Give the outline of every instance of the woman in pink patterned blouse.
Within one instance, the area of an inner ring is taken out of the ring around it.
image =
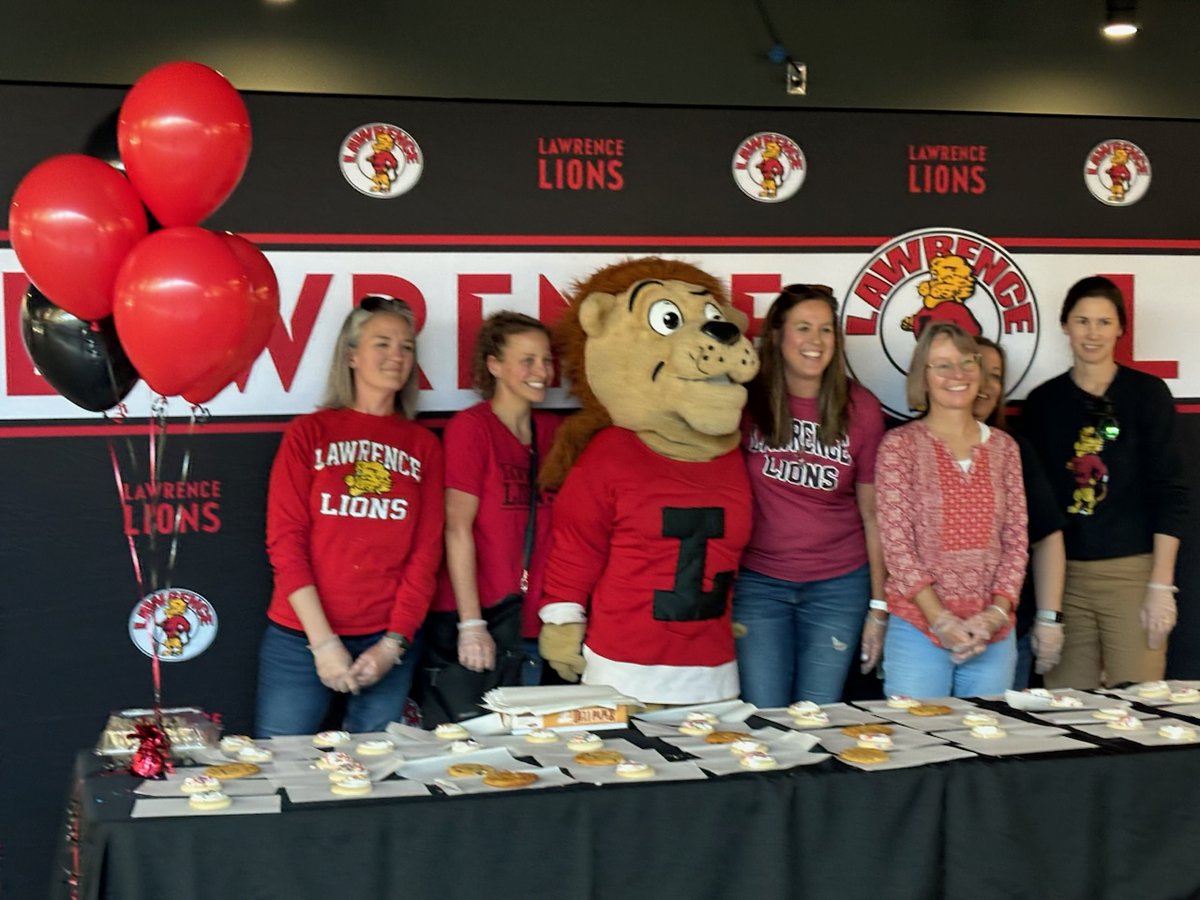
[[[892,619],[884,646],[884,688],[888,694],[918,697],[969,696],[1002,693],[1011,683],[1016,656],[1012,625],[1027,562],[1026,508],[1019,451],[1012,437],[976,421],[971,413],[981,382],[980,354],[972,338],[954,324],[936,322],[923,329],[908,373],[907,396],[910,406],[925,415],[884,435],[876,462],[877,511],[887,570],[885,593]]]

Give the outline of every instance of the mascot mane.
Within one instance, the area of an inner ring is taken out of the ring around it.
[[[561,486],[569,470],[595,434],[614,423],[608,412],[589,388],[585,359],[586,334],[579,320],[580,305],[585,298],[596,293],[619,295],[638,282],[649,279],[681,281],[705,287],[721,305],[729,306],[727,294],[719,282],[710,275],[687,263],[655,257],[645,257],[626,261],[601,269],[585,280],[575,284],[566,309],[555,327],[555,336],[562,372],[571,381],[571,393],[580,401],[581,409],[569,417],[558,430],[553,446],[540,472],[539,483],[544,489],[556,489]]]

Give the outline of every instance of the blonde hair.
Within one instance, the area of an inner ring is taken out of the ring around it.
[[[972,336],[957,325],[949,322],[933,322],[925,325],[922,330],[912,357],[906,379],[906,401],[911,409],[923,413],[928,411],[928,373],[927,368],[931,345],[936,338],[942,336],[947,336],[961,353],[978,355],[978,348]]]
[[[358,346],[363,328],[370,319],[377,315],[394,315],[407,322],[414,335],[414,354],[412,370],[407,381],[395,396],[396,409],[407,419],[415,415],[418,397],[418,370],[415,340],[417,330],[415,313],[404,300],[380,295],[369,295],[362,298],[357,306],[344,319],[335,344],[323,399],[321,403],[322,408],[337,409],[351,407],[355,400],[355,389],[350,357]]]

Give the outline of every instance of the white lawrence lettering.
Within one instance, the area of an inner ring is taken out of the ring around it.
[[[362,496],[354,497],[343,494],[335,500],[331,494],[322,492],[320,514],[328,516],[343,517],[361,519],[403,521],[407,516],[407,498],[386,498]]]
[[[332,442],[323,450],[317,447],[314,451],[314,470],[319,471],[328,466],[351,465],[359,461],[368,461],[380,463],[388,470],[399,475],[410,478],[417,482],[421,481],[421,460],[400,449],[384,444],[363,439],[356,441],[342,441]]]

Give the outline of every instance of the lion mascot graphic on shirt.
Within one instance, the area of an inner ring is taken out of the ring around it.
[[[562,366],[582,407],[560,429],[540,477],[544,488],[559,488],[542,607],[540,645],[543,657],[567,680],[611,686],[646,703],[693,703],[737,697],[738,685],[730,613],[730,592],[740,554],[750,532],[750,488],[738,447],[747,383],[758,373],[758,356],[746,335],[747,317],[732,306],[718,280],[691,265],[658,257],[626,261],[598,271],[575,288],[558,329]]]

